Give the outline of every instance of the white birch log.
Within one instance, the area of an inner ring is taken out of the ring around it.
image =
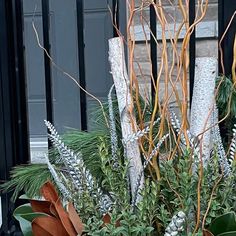
[[[191,110],[190,129],[191,133],[195,136],[197,136],[212,125],[212,109],[215,104],[214,92],[215,90],[215,81],[217,73],[217,68],[218,64],[216,58],[203,57],[201,58],[196,58],[195,75],[193,94]],[[210,152],[212,148],[212,134],[211,130],[204,132],[203,137],[199,135],[199,138],[203,138],[202,147],[203,152],[202,153],[203,163],[204,167],[209,157],[210,157]],[[209,116],[210,111],[211,115]]]
[[[129,85],[130,84],[127,73],[124,56],[124,49],[123,42],[121,38],[117,37],[118,38],[113,38],[109,40],[109,59],[111,66],[111,73],[112,73],[115,86],[119,109],[123,139],[126,140],[130,135],[134,133],[132,126],[133,124],[136,128],[136,121],[133,114],[128,113],[132,104],[131,96],[130,92]],[[134,200],[137,183],[140,179],[140,175],[143,171],[143,167],[142,165],[140,152],[138,142],[137,140],[126,144],[124,148],[127,157],[130,164],[129,173],[130,183],[131,187],[132,197]],[[144,180],[143,173],[142,175],[140,185],[140,190],[143,186]],[[140,199],[140,195],[137,196],[137,201],[141,200]],[[132,123],[131,122],[131,116],[132,114]]]

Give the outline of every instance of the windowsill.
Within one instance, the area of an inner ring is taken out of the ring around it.
[[[47,155],[48,147],[47,137],[43,138],[43,137],[41,138],[31,138],[30,141],[30,149],[31,163],[45,163],[45,155]]]
[[[217,38],[218,36],[218,22],[216,21],[206,21],[198,24],[196,28],[196,38],[200,39],[209,38]],[[146,40],[150,40],[150,30],[148,26],[149,25],[144,25],[144,31],[142,25],[138,25],[134,26],[134,32],[132,35],[132,40],[136,39],[136,42],[142,42]],[[172,24],[171,23],[168,29],[166,25],[166,29],[165,36],[168,41],[171,37],[169,36],[172,35],[172,39],[174,34],[180,25],[180,23],[176,23],[176,25]],[[157,40],[161,40],[162,32],[161,27],[158,23],[157,28]],[[179,39],[183,39],[186,33],[186,31],[183,26],[183,28],[180,33],[179,38]],[[144,32],[145,29],[145,34]],[[145,36],[146,33],[146,38]]]

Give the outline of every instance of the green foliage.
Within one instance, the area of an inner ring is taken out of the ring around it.
[[[157,216],[158,205],[157,197],[156,197],[158,185],[151,181],[147,180],[145,187],[142,192],[143,199],[138,204],[137,208],[133,209],[129,203],[130,202],[120,202],[119,204],[115,205],[110,215],[111,218],[110,223],[106,224],[100,219],[93,216],[87,220],[86,226],[86,230],[88,233],[88,235],[112,235],[117,236],[124,235],[131,236],[141,235],[139,236],[150,235],[155,235],[155,233],[153,225]]]
[[[227,113],[229,108],[230,114],[228,115],[235,116],[236,116],[236,92],[231,79],[226,77],[227,76],[221,76],[216,79],[216,88],[219,88],[217,95],[217,107],[223,112],[221,116],[225,116]]]
[[[214,236],[225,236],[236,235],[236,216],[234,212],[230,212],[216,218],[210,225],[208,229]]]
[[[197,187],[199,179],[198,174],[193,171],[193,162],[190,151],[172,160],[165,161],[161,161],[160,168],[162,177],[160,182],[153,181],[146,172],[145,188],[141,191],[142,199],[138,204],[137,207],[133,209],[130,203],[131,199],[127,182],[128,163],[120,159],[119,167],[115,171],[112,166],[107,136],[100,133],[93,140],[93,149],[96,150],[96,159],[91,157],[89,165],[95,165],[94,174],[100,175],[100,186],[104,189],[111,192],[116,200],[114,207],[111,213],[111,223],[104,226],[98,210],[94,209],[94,205],[88,193],[84,193],[82,202],[75,197],[73,201],[79,203],[79,213],[90,235],[159,235],[163,235],[165,229],[170,222],[173,215],[182,210],[187,214],[187,220],[185,230],[182,235],[191,235],[195,226],[195,222],[197,203]],[[226,181],[219,172],[218,159],[217,155],[215,154],[206,168],[202,177],[201,190],[201,220],[206,212],[215,183],[219,182],[214,191],[211,206],[206,218],[206,228],[219,215],[232,211],[236,211],[236,191],[233,187],[236,181],[235,167],[233,167],[233,171]],[[8,189],[16,188],[15,193],[16,194],[23,189],[30,197],[37,195],[42,184],[51,178],[46,166],[42,164],[19,167],[13,170],[13,179],[4,186]],[[77,151],[82,150],[82,145],[75,144],[82,138],[83,134],[74,132],[67,140],[71,147]],[[51,157],[55,164],[56,154],[54,153],[55,156]],[[118,220],[120,223],[120,227],[115,227]],[[86,145],[86,140],[83,140],[83,145]],[[197,165],[195,166],[196,172],[198,171]]]
[[[16,166],[11,172],[11,180],[1,185],[1,190],[3,190],[7,192],[9,191],[13,191],[12,199],[14,202],[17,198],[20,192],[23,191],[30,197],[39,196],[40,194],[40,189],[43,184],[49,180],[52,180],[50,173],[48,170],[47,165],[43,164],[31,164],[33,165]]]
[[[136,215],[131,212],[126,211],[121,213],[115,217],[113,216],[111,219],[111,223],[104,226],[104,223],[101,221],[97,221],[97,219],[91,218],[87,223],[87,227],[86,227],[88,234],[89,235],[96,236],[94,235],[101,236],[105,235],[103,236],[109,235],[118,236],[122,235],[127,236],[136,236],[149,235],[153,235],[152,233],[154,229],[153,227],[149,226],[148,226],[141,221],[139,221],[140,219],[136,213]],[[118,220],[119,222],[119,227],[116,227],[116,224]]]
[[[17,220],[19,221],[22,232],[24,236],[33,236],[31,223],[35,218],[43,216],[48,216],[47,214],[41,213],[37,213],[33,212],[32,208],[30,204],[24,204],[15,209],[14,213],[13,214],[16,219]]]
[[[105,187],[109,185],[105,184],[104,176],[105,178],[104,170],[109,171],[104,166],[100,155],[102,146],[106,148],[106,159],[109,159],[111,155],[111,150],[110,133],[104,118],[104,114],[99,106],[93,109],[93,117],[92,121],[95,131],[83,132],[75,130],[70,130],[61,137],[67,146],[76,152],[81,152],[85,164],[97,181]],[[30,164],[28,165],[15,167],[11,172],[11,179],[0,186],[0,190],[10,192],[8,191],[13,191],[12,201],[15,201],[20,192],[24,191],[28,196],[32,198],[39,195],[39,188],[48,180],[54,182],[46,164]],[[118,103],[114,99],[113,104],[114,112],[116,120],[117,133],[119,138],[119,147],[122,146],[121,141],[121,131],[119,119]],[[60,156],[54,148],[50,150],[49,158],[51,163],[55,164]],[[144,99],[141,96],[139,97],[142,108],[146,107],[147,115],[147,119],[150,115],[150,105],[145,103]],[[104,108],[106,116],[108,117],[108,104],[104,102]],[[119,153],[121,162],[124,161],[123,157],[122,148],[120,148]],[[127,172],[127,163],[121,168],[126,168],[125,172]],[[115,182],[118,187],[120,182]],[[124,176],[122,176],[123,180]]]
[[[99,149],[98,153],[101,161],[101,172],[100,174],[104,176],[102,183],[101,181],[101,186],[105,189],[111,191],[116,200],[117,198],[116,204],[120,205],[122,203],[130,201],[130,197],[128,191],[127,193],[128,184],[127,186],[128,167],[128,163],[120,157],[119,160],[118,166],[117,168],[113,168],[113,163],[111,162],[111,158],[109,150],[105,142],[101,142],[101,143],[98,148]]]
[[[184,211],[187,216],[186,229],[189,233],[193,231],[196,225],[195,221],[197,205],[197,188],[199,180],[198,174],[193,172],[192,161],[189,155],[186,155],[177,159],[168,161],[162,163],[162,168],[161,168],[163,175],[161,183],[161,189],[159,197],[160,201],[158,204],[160,208],[158,212],[164,212],[164,214],[160,214],[159,218],[164,226],[165,228],[170,220],[170,216],[173,216],[175,212]],[[234,210],[235,212],[235,199],[236,193],[235,188],[232,187],[236,181],[235,167],[231,176],[226,181],[219,172],[217,160],[217,156],[214,156],[204,171],[202,178],[200,194],[201,198],[201,208],[200,219],[202,220],[207,210],[207,208],[213,191],[213,199],[212,197],[210,208],[206,218],[206,225],[209,225],[215,217],[227,212]]]
[[[87,230],[93,235],[121,235],[142,235],[163,235],[165,229],[170,222],[172,216],[180,211],[184,211],[187,216],[185,230],[181,235],[188,236],[192,234],[196,225],[195,221],[197,205],[197,188],[199,177],[197,173],[193,173],[192,168],[192,161],[190,157],[190,152],[185,155],[174,160],[164,161],[161,164],[162,178],[160,182],[155,182],[150,179],[146,179],[145,187],[142,192],[143,198],[133,212],[129,203],[118,205],[113,210],[111,214],[111,223],[106,225],[106,227],[100,227],[104,224],[101,220],[94,217],[88,219],[87,224]],[[201,222],[206,213],[211,196],[213,191],[213,197],[211,201],[211,206],[207,215],[205,226],[207,227],[216,217],[229,211],[236,210],[235,205],[235,200],[236,192],[233,186],[236,180],[235,169],[226,182],[219,172],[217,161],[217,156],[215,155],[205,170],[202,178],[201,193],[201,211],[200,218]],[[116,228],[116,221],[121,222],[121,226]],[[153,228],[151,232],[145,233],[145,230]],[[196,235],[202,235],[201,229]]]
[[[76,130],[67,133],[63,136],[63,140],[70,148],[76,152],[80,151],[83,155],[85,164],[91,172],[96,179],[101,183],[104,177],[101,170],[101,159],[99,153],[99,149],[101,145],[105,145],[109,149],[110,142],[109,141],[109,137],[104,131],[100,131],[82,132]],[[39,190],[46,181],[50,180],[54,182],[46,164],[28,164],[30,165],[19,166],[15,167],[11,172],[11,179],[7,182],[0,186],[0,189],[8,192],[13,190],[13,194],[12,198],[14,202],[21,191],[24,191],[28,196],[32,198],[39,195]],[[50,161],[55,164],[58,160],[59,156],[58,152],[53,148],[50,152]]]
[[[216,99],[218,110],[219,108],[219,118],[221,119],[225,118],[226,115],[227,117],[225,121],[224,119],[222,130],[223,128],[224,136],[224,143],[228,146],[230,139],[231,141],[232,135],[232,131],[231,131],[233,126],[236,122],[236,90],[234,85],[233,84],[232,79],[225,76],[221,76],[216,79],[216,88],[218,88],[218,91]]]
[[[101,158],[99,152],[100,146],[102,145],[106,146],[107,149],[110,149],[110,138],[108,133],[109,132],[105,130],[103,131],[95,131],[85,132],[75,131],[66,133],[63,137],[63,140],[67,146],[73,150],[76,153],[80,152],[82,154],[83,160],[86,166],[91,172],[94,177],[99,181],[101,182],[104,177],[101,170]],[[51,154],[50,159],[55,160],[59,158],[59,154],[55,151],[53,149]]]
[[[236,211],[236,190],[234,187],[236,180],[236,171],[234,166],[231,174],[227,179],[222,176],[219,170],[218,157],[216,153],[212,156],[211,160],[203,171],[200,182],[199,169],[197,158],[192,156],[193,150],[185,150],[185,153],[180,153],[171,160],[163,160],[162,158],[158,164],[161,172],[161,178],[158,182],[152,175],[152,171],[145,170],[145,185],[141,192],[142,200],[134,207],[131,203],[130,189],[128,177],[128,170],[129,164],[123,152],[123,146],[121,143],[121,139],[119,119],[116,101],[114,103],[119,143],[118,158],[118,164],[115,169],[111,153],[111,141],[109,130],[104,122],[101,111],[96,112],[96,123],[100,129],[96,131],[85,132],[71,131],[63,136],[63,140],[67,146],[76,153],[80,152],[85,166],[91,173],[95,183],[97,183],[104,193],[109,195],[114,202],[110,215],[111,219],[109,223],[104,224],[95,199],[88,191],[85,191],[79,196],[67,178],[66,172],[58,161],[60,157],[58,152],[54,149],[51,150],[49,157],[50,161],[63,179],[67,188],[72,191],[73,202],[80,216],[86,227],[87,235],[135,235],[143,236],[147,235],[164,235],[166,228],[171,221],[171,218],[182,210],[187,215],[184,231],[181,235],[186,236],[192,235],[196,225],[196,219],[198,192],[200,195],[200,223],[206,214],[205,227],[208,227],[214,220],[218,216],[231,211]],[[32,165],[17,167],[12,171],[12,179],[7,183],[2,186],[6,190],[14,190],[13,198],[16,199],[19,192],[24,191],[31,198],[39,195],[39,189],[49,179],[54,181],[46,165],[42,164]],[[230,82],[227,79],[218,99],[218,103],[225,107],[230,91]],[[147,106],[144,122],[148,122],[150,118],[149,106]],[[158,127],[154,127],[154,135],[158,132]],[[198,230],[195,235],[202,235],[202,231]],[[222,96],[222,91],[227,91],[228,94]],[[144,142],[144,149],[149,144]],[[200,194],[198,191],[198,186],[200,184]],[[142,108],[146,105],[141,102]],[[107,105],[104,110],[107,112]],[[234,109],[231,110],[233,115]]]

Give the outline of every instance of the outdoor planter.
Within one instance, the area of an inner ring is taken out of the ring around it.
[[[70,83],[79,88],[80,98],[85,102],[87,98],[95,100],[97,106],[89,116],[91,123],[96,125],[96,129],[87,130],[82,122],[83,131],[71,130],[62,135],[57,130],[58,124],[51,121],[52,116],[48,115],[49,120],[44,121],[47,130],[50,147],[44,158],[44,162],[15,167],[11,173],[11,179],[0,187],[4,192],[13,190],[12,201],[16,200],[22,192],[26,193],[21,198],[30,202],[15,209],[14,216],[20,226],[24,236],[76,236],[80,235],[107,236],[228,236],[236,234],[235,200],[236,192],[236,167],[235,163],[236,149],[236,121],[232,117],[236,117],[236,107],[235,72],[231,78],[224,75],[218,75],[218,59],[211,57],[195,58],[195,74],[192,92],[188,87],[189,77],[193,77],[189,50],[194,30],[205,16],[208,8],[208,1],[200,1],[191,8],[190,3],[184,5],[183,1],[178,1],[176,6],[183,23],[174,21],[173,27],[169,25],[170,15],[164,9],[164,1],[142,1],[141,6],[136,6],[135,0],[129,0],[128,7],[127,38],[122,36],[112,16],[114,31],[118,36],[110,39],[108,43],[109,50],[108,57],[113,84],[107,93],[107,101],[101,100],[84,87],[83,78],[85,71],[80,72],[80,79],[75,78],[58,65],[47,47],[41,42],[36,25],[32,24],[38,47],[42,49],[45,59],[57,72],[69,79]],[[136,59],[135,27],[133,23],[140,12],[140,20],[145,21],[142,10],[151,8],[151,16],[158,25],[153,25],[153,21],[141,29],[144,35],[149,62],[150,91],[141,92],[142,80],[136,75],[137,67],[144,80],[147,76]],[[220,132],[219,123],[225,120],[230,139],[223,139]],[[157,49],[160,56],[160,62],[155,61],[154,55]],[[83,35],[78,36],[83,49]],[[88,70],[96,70],[92,62]],[[232,70],[235,70],[236,50]],[[46,79],[46,88],[50,87],[50,81]],[[191,16],[196,6],[196,17]],[[149,55],[149,37],[152,55]],[[158,38],[154,28],[160,31]],[[85,59],[80,56],[80,65]],[[83,34],[83,25],[79,30]],[[78,17],[78,24],[83,20]],[[87,112],[84,108],[80,107],[82,111]],[[47,108],[51,107],[48,101]]]

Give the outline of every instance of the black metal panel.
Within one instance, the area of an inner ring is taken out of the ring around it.
[[[123,0],[117,0],[118,2],[118,9],[119,15],[118,13],[119,19],[119,30],[123,36],[126,41],[127,37],[127,2]]]
[[[44,54],[44,60],[45,76],[46,102],[47,120],[53,123],[53,94],[52,83],[51,68],[51,64],[50,59],[47,55],[45,51]],[[49,31],[50,23],[49,1],[47,0],[42,0],[42,12],[43,32],[43,37],[44,47],[49,54],[50,54],[51,47],[50,42],[50,35]],[[49,144],[50,146],[50,141]]]
[[[236,28],[236,17],[234,17],[234,19],[221,45],[223,50],[223,55],[219,54],[219,58],[220,60],[222,55],[223,57],[224,67],[225,71],[225,75],[227,76],[231,75],[231,70],[233,59],[233,45],[235,36]],[[220,40],[226,29],[229,23],[231,18],[236,10],[236,1],[234,0],[219,0],[218,9],[218,14],[219,21],[218,19],[219,33],[219,40]],[[223,74],[223,69],[219,59],[219,73]]]
[[[192,99],[193,93],[194,81],[195,71],[195,67],[196,49],[196,34],[195,27],[190,37],[189,54],[190,59],[189,78],[189,87],[190,105],[191,106]],[[191,25],[194,23],[195,19],[196,12],[195,7],[195,0],[191,0],[189,3],[189,24]]]
[[[6,12],[6,8],[5,1],[0,1],[0,19],[1,23],[0,38],[0,43],[1,47],[0,54],[0,138],[0,178],[1,182],[6,180],[9,176],[9,171],[13,163],[13,152],[12,147],[12,141],[11,136],[12,138],[11,125],[10,121],[8,125],[5,124],[7,120],[11,121],[10,112],[11,111],[10,106],[10,100],[6,99],[9,98],[9,87],[10,87],[8,79],[3,78],[9,78],[8,65],[7,59],[8,54],[7,49],[7,35]],[[8,208],[11,208],[8,196],[5,194],[1,195],[2,201],[2,217],[3,223],[0,231],[2,236],[8,229],[9,227],[8,220],[9,222],[8,215]]]
[[[119,36],[117,30],[119,30],[120,25],[119,18],[119,1],[117,0],[113,0],[112,12],[113,16],[113,25],[114,23],[113,30],[113,35],[114,37],[118,37]]]
[[[222,55],[219,51],[219,74],[223,74],[227,76],[230,76],[232,72],[231,71],[233,59],[233,45],[235,36],[236,28],[236,19],[235,17],[230,27],[221,44],[221,45],[223,53]],[[236,10],[236,1],[234,0],[219,0],[218,3],[218,19],[219,35],[218,40],[220,41],[230,21],[232,16]],[[220,125],[221,134],[224,139],[225,142],[229,142],[230,138],[228,134],[228,126],[224,120]],[[221,64],[221,60],[223,60],[224,70]]]
[[[6,1],[6,24],[7,28],[6,33],[7,42],[4,49],[4,46],[1,47],[3,59],[5,64],[3,66],[3,70],[8,70],[8,77],[6,74],[3,78],[3,83],[8,81],[10,88],[7,98],[10,103],[11,115],[11,119],[12,123],[11,130],[12,128],[14,138],[13,138],[15,153],[14,163],[15,165],[29,162],[29,143],[28,128],[27,105],[26,84],[24,60],[23,28],[22,0],[13,0],[11,1]],[[5,110],[4,113],[5,116]]]
[[[76,0],[77,14],[77,23],[78,43],[78,47],[79,67],[79,75],[80,79],[79,81],[81,86],[85,89],[86,89],[86,85],[85,68],[85,54],[84,49],[85,51],[84,36],[84,17],[83,0]],[[84,91],[80,90],[80,94],[81,112],[81,129],[85,131],[86,129],[87,131],[87,107],[86,94]]]
[[[13,16],[13,29],[14,33],[13,37],[14,45],[14,64],[15,70],[10,70],[15,72],[12,76],[13,80],[13,85],[15,82],[15,92],[14,90],[15,97],[14,108],[16,120],[15,119],[16,125],[16,129],[15,133],[17,137],[16,140],[17,146],[17,150],[15,164],[20,164],[29,162],[29,143],[28,124],[28,120],[27,97],[26,88],[25,63],[24,51],[23,32],[23,4],[22,0],[13,0],[12,8]]]
[[[22,0],[6,0],[4,1],[0,1],[0,20],[1,24],[0,37],[0,44],[1,46],[0,53],[0,132],[1,141],[0,142],[0,178],[2,182],[9,178],[9,172],[13,166],[27,163],[29,159],[29,148],[27,111],[26,92],[24,66],[23,32],[22,15]],[[12,219],[12,213],[13,205],[9,199],[9,195],[2,195],[3,223],[1,230],[1,235],[10,235],[11,231],[14,230],[14,222]]]
[[[156,16],[155,9],[153,5],[150,5],[150,28],[151,32],[150,37],[150,45],[151,55],[152,69],[152,73],[153,81],[151,81],[151,85],[152,101],[156,100],[155,99],[155,87],[157,80],[157,45],[156,41],[157,35],[157,21]],[[156,0],[154,0],[155,5],[156,4]]]

